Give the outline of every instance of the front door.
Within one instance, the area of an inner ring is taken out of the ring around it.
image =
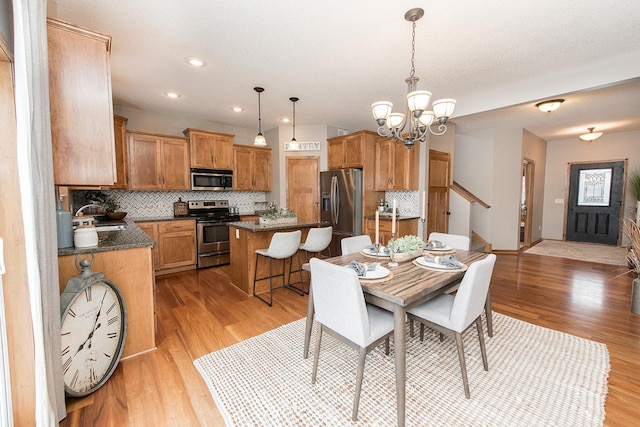
[[[298,223],[318,221],[320,217],[319,202],[319,157],[309,157],[289,156],[287,159],[287,204],[289,209],[297,213]]]
[[[623,192],[625,161],[618,161],[614,162],[584,163],[570,164],[570,179],[568,197],[565,240],[574,241],[617,245],[619,241],[621,215],[623,211]]]

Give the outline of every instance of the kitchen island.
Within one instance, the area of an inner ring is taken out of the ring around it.
[[[60,293],[64,290],[68,280],[78,275],[79,271],[76,267],[76,255],[83,253],[82,258],[92,256],[88,253],[93,253],[95,259],[91,268],[91,272],[102,272],[106,278],[115,283],[123,294],[127,310],[127,335],[122,359],[156,349],[155,334],[155,300],[154,293],[155,283],[152,260],[151,249],[155,242],[132,221],[127,221],[127,229],[117,231],[99,232],[99,246],[88,248],[67,248],[58,250],[58,261]]]
[[[274,233],[302,230],[301,243],[305,241],[309,229],[323,226],[323,223],[316,222],[288,224],[261,224],[256,221],[229,222],[229,231],[231,258],[231,283],[248,295],[252,295],[255,269],[255,250],[268,248],[272,237]],[[260,259],[258,270],[258,278],[268,276],[268,263],[266,259]],[[269,286],[269,280],[264,280],[257,282],[256,293],[268,292]],[[273,275],[282,274],[282,262],[276,260],[272,261]],[[291,269],[296,272],[299,268],[297,256],[294,255]],[[283,276],[273,278],[274,287],[281,286],[283,282]],[[291,282],[295,282],[299,280],[298,272],[292,275]],[[301,254],[301,261],[304,261],[304,255]],[[288,261],[285,266],[288,270]]]

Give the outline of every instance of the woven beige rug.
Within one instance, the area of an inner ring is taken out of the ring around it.
[[[587,243],[552,240],[544,240],[524,252],[531,254],[543,255],[573,259],[606,264],[615,265],[627,266],[627,262],[626,257],[628,248],[624,247]]]
[[[604,405],[607,392],[607,379],[610,366],[606,345],[533,325],[494,312],[495,337],[486,339],[489,364],[489,372],[483,370],[475,328],[468,330],[464,338],[471,399],[465,399],[455,344],[446,338],[441,344],[436,335],[431,333],[422,343],[416,338],[407,339],[406,425],[414,426],[601,426],[605,417]],[[357,353],[327,334],[323,338],[316,385],[311,385],[312,355],[306,360],[302,358],[305,318],[194,360],[228,426],[396,426],[396,406],[393,347],[390,355],[386,356],[381,345],[367,356],[358,421],[351,422]]]

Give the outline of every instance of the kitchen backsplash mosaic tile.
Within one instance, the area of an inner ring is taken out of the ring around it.
[[[388,202],[391,208],[394,197],[397,202],[397,209],[400,215],[405,216],[419,216],[420,214],[419,203],[421,202],[420,198],[419,191],[387,191],[385,194],[385,201]]]
[[[112,196],[121,206],[120,210],[127,212],[129,217],[136,218],[173,216],[173,204],[181,197],[182,201],[199,200],[229,200],[229,206],[238,206],[240,214],[254,214],[254,202],[265,201],[265,192],[225,191],[200,191],[196,192],[188,191],[140,191],[118,190],[103,191]],[[73,212],[86,203],[83,191],[75,191],[73,197]]]

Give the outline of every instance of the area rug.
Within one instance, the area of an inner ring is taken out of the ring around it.
[[[607,345],[530,324],[493,312],[495,337],[486,339],[489,365],[489,372],[483,370],[477,335],[473,327],[465,333],[464,340],[471,399],[465,399],[455,344],[447,338],[441,343],[435,333],[426,334],[425,342],[407,336],[406,426],[601,426],[605,417],[604,405],[607,392],[607,379],[610,368]],[[207,384],[228,426],[393,426],[397,423],[393,347],[390,356],[385,356],[383,344],[369,353],[366,361],[358,421],[351,421],[357,360],[357,352],[327,334],[323,337],[316,385],[311,384],[313,355],[302,359],[305,318],[199,358],[194,363]]]
[[[627,266],[627,262],[626,257],[628,248],[608,245],[575,242],[551,240],[544,240],[524,252],[532,254],[552,256],[605,264]]]

